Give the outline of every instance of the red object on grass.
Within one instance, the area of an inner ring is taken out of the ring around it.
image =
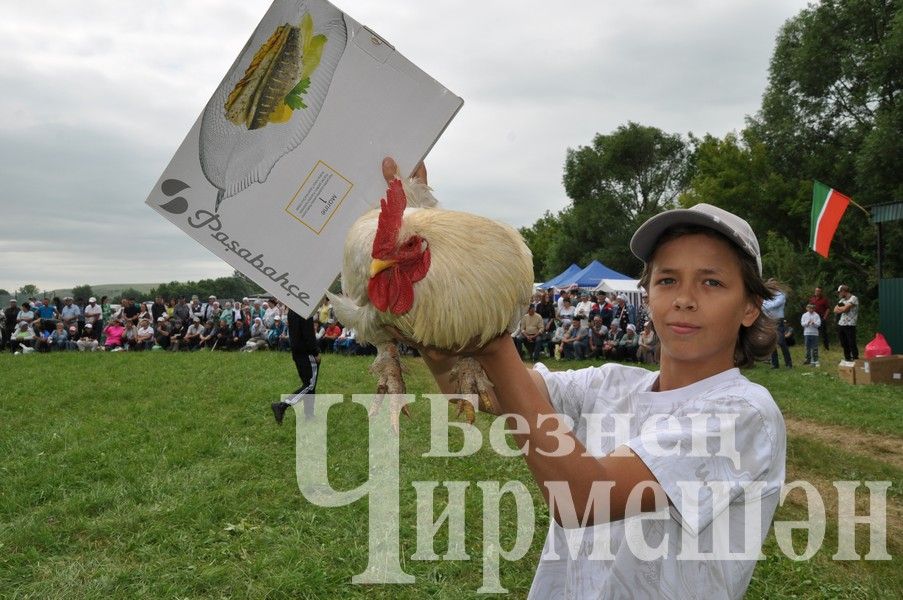
[[[890,356],[892,353],[891,349],[885,338],[881,333],[877,333],[874,339],[865,346],[865,358],[873,358],[885,356]]]

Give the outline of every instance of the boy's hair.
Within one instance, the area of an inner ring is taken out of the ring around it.
[[[806,305],[807,310],[808,309],[814,309],[815,307],[815,305],[810,303]]]
[[[651,279],[651,258],[659,247],[666,242],[688,235],[702,234],[726,242],[732,249],[739,263],[741,275],[747,297],[760,308],[762,301],[772,299],[780,287],[779,283],[772,279],[765,281],[761,278],[756,260],[724,235],[710,228],[698,225],[676,225],[666,230],[657,240],[649,261],[645,263],[639,282],[640,286],[649,291]],[[759,315],[749,328],[741,324],[734,352],[734,366],[743,368],[754,366],[756,361],[768,358],[774,350],[777,342],[776,321],[766,315],[761,310]]]

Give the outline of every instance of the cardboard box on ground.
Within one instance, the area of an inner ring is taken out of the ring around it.
[[[422,160],[464,102],[400,54],[392,45],[324,0],[275,0],[199,117],[147,199],[148,206],[301,315],[310,316],[341,268],[342,251],[347,231],[360,215],[377,206],[386,189],[380,168],[383,156],[393,155],[406,176]]]
[[[855,373],[854,384],[877,384],[881,383],[903,385],[903,355],[893,355],[889,356],[857,360],[854,367]]]

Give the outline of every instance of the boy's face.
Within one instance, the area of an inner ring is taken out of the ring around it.
[[[683,236],[662,244],[656,251],[652,259],[652,273],[649,292],[649,305],[654,325],[660,337],[663,360],[678,362],[706,377],[733,367],[733,356],[740,325],[750,326],[760,314],[758,306],[747,298],[739,262],[732,248],[725,241],[706,235],[696,234]]]

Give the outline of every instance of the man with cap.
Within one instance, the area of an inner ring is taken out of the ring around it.
[[[184,343],[189,351],[197,349],[200,341],[200,336],[204,330],[199,317],[195,316],[185,332]]]
[[[576,305],[574,311],[574,316],[580,318],[585,321],[590,317],[590,313],[592,309],[592,302],[590,301],[588,293],[584,292],[579,295],[579,301]]]
[[[84,308],[84,316],[86,324],[91,323],[95,329],[99,328],[102,322],[102,307],[96,303],[96,298],[92,296],[89,298],[88,303]]]
[[[634,305],[627,303],[627,297],[622,294],[618,294],[616,298],[616,304],[613,308],[613,321],[618,321],[619,327],[622,333],[626,332],[628,324],[635,324],[636,320],[636,310]]]
[[[211,294],[208,298],[208,302],[203,305],[202,310],[201,320],[204,322],[214,319],[215,315],[215,308],[214,304],[218,302],[216,296]]]
[[[840,298],[833,310],[834,314],[838,315],[838,334],[844,355],[844,361],[857,361],[859,357],[858,347],[856,339],[856,329],[858,317],[859,301],[857,297],[851,293],[850,287],[846,285],[839,285],[837,292]]]
[[[154,338],[156,344],[165,350],[171,349],[172,341],[172,330],[168,318],[165,313],[157,317],[157,325]],[[177,351],[177,346],[172,349]]]
[[[33,348],[35,343],[35,335],[31,324],[20,320],[17,324],[9,342],[10,351],[14,353],[23,351],[23,347],[29,348]]]
[[[154,330],[148,318],[142,318],[139,322],[139,326],[136,332],[135,341],[135,350],[139,351],[151,349],[154,343]]]

